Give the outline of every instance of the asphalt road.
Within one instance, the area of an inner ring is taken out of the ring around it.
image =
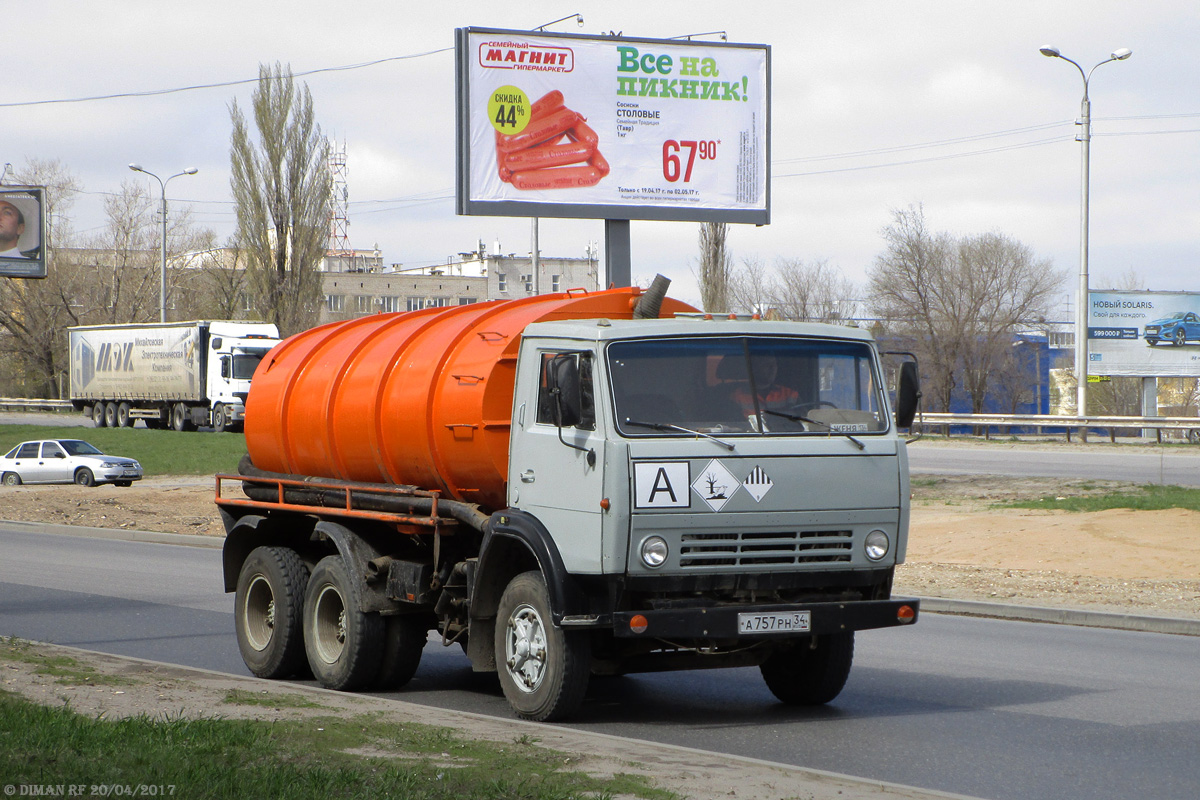
[[[1036,445],[1023,443],[1005,444],[991,443],[974,446],[945,446],[919,440],[908,447],[911,472],[921,474],[962,475],[981,474],[1009,476],[1044,476],[1123,481],[1196,487],[1200,485],[1200,447],[1119,449],[1082,446],[1070,448],[1039,449]]]
[[[927,615],[915,627],[860,633],[855,668],[841,697],[825,708],[798,711],[776,703],[753,668],[595,679],[580,713],[570,725],[611,734],[689,746],[997,800],[1074,800],[1195,798],[1200,781],[1196,744],[1200,726],[1200,646],[1195,638]],[[0,527],[0,634],[247,675],[234,638],[230,596],[221,593],[220,550],[17,532]],[[414,682],[395,697],[428,705],[510,716],[494,676],[474,675],[458,647],[431,642]]]

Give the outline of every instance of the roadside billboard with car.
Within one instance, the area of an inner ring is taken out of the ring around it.
[[[1155,377],[1200,377],[1200,292],[1112,292],[1089,292],[1089,310],[1088,333],[1089,358],[1088,371],[1090,375]]]

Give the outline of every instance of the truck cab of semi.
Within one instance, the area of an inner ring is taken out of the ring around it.
[[[206,395],[209,399],[212,427],[218,431],[243,425],[245,413],[245,402],[254,373],[262,359],[279,342],[277,326],[271,323],[254,323],[213,321],[209,324],[206,378]]]

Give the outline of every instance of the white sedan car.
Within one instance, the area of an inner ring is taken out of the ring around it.
[[[24,483],[73,483],[84,486],[112,483],[118,486],[129,486],[144,476],[141,465],[135,459],[107,455],[85,441],[74,439],[28,441],[16,446],[0,459],[0,480],[7,486],[18,486]]]

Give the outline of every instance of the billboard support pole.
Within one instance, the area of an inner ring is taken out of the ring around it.
[[[606,276],[608,284],[617,287],[626,287],[631,285],[630,221],[626,219],[605,219],[605,254]]]

